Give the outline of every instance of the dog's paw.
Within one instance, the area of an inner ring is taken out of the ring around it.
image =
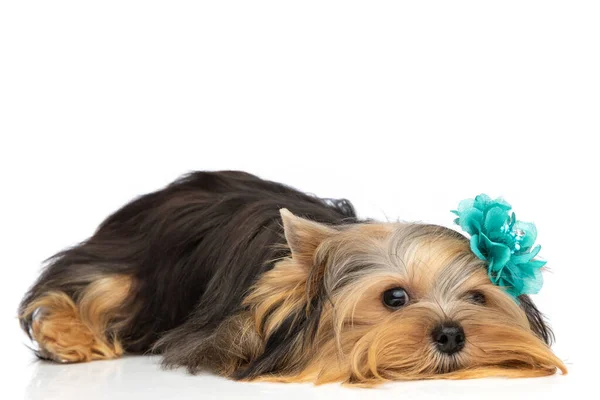
[[[31,326],[31,334],[38,346],[38,355],[43,358],[65,363],[83,362],[95,360],[118,358],[123,354],[123,350],[118,341],[109,341],[101,334],[94,333],[90,328],[81,321],[77,308],[73,301],[65,293],[51,293],[38,300],[36,305]]]

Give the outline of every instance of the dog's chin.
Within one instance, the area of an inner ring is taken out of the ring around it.
[[[435,374],[439,375],[444,374],[452,373],[457,371],[464,367],[464,363],[460,360],[460,354],[447,355],[442,353],[438,353],[436,358],[439,360],[434,368]]]
[[[532,377],[554,375],[558,369],[564,374],[567,374],[566,370],[562,364],[553,365],[547,362],[541,363],[533,361],[529,362],[510,360],[496,364],[480,365],[469,363],[462,361],[460,355],[440,355],[441,360],[436,365],[433,374],[426,374],[420,377],[414,377],[414,379],[469,379],[487,377]]]
[[[434,375],[425,378],[430,378],[467,379],[471,377],[488,376],[519,376],[520,373],[524,376],[529,376],[529,374],[539,375],[546,375],[556,373],[556,367],[542,367],[538,365],[532,365],[524,362],[514,361],[508,361],[497,365],[475,366],[469,366],[460,360],[460,356],[453,356],[441,355],[442,360],[435,367]]]

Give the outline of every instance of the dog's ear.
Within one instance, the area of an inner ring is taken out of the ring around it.
[[[530,297],[526,295],[522,295],[518,297],[521,307],[525,313],[529,322],[530,327],[533,332],[548,345],[551,345],[554,340],[554,334],[546,321],[543,314],[537,308]]]
[[[293,214],[288,210],[283,207],[280,212],[283,223],[285,238],[291,250],[293,259],[305,265],[311,265],[315,252],[320,244],[327,238],[335,234],[336,230],[331,227],[312,221],[298,217]]]
[[[305,267],[296,274],[298,281],[290,280],[294,276],[286,273],[284,282],[291,283],[287,295],[281,296],[280,290],[287,289],[281,285],[282,277],[275,269],[267,273],[266,277],[273,277],[272,281],[263,277],[265,288],[270,283],[278,283],[267,290],[254,291],[262,294],[252,301],[260,300],[261,304],[265,304],[264,296],[273,296],[287,300],[277,302],[265,318],[274,318],[269,315],[278,315],[281,320],[277,321],[276,328],[266,334],[263,353],[255,359],[244,369],[235,374],[236,379],[251,379],[261,375],[277,373],[292,373],[295,369],[300,367],[302,352],[306,342],[313,340],[319,325],[323,304],[325,297],[320,279],[322,271],[318,268],[313,268],[315,263],[315,253],[322,242],[339,231],[334,228],[296,216],[286,209],[281,209],[280,212],[283,223],[285,237],[292,254],[294,263]],[[285,303],[293,304],[295,295],[298,307],[287,307],[287,315],[272,311],[280,307],[285,308]],[[306,284],[306,290],[298,292],[297,287],[302,284]]]

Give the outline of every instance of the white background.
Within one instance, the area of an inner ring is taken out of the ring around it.
[[[69,399],[120,398],[216,398],[220,396],[330,398],[402,397],[423,399],[443,395],[447,398],[597,398],[598,330],[597,291],[600,280],[598,254],[598,136],[600,128],[600,5],[593,1],[412,2],[300,1],[129,2],[3,1],[0,5],[0,234],[2,282],[0,312],[2,398]],[[344,389],[335,384],[326,386],[235,383],[206,374],[195,378],[178,371],[161,371],[155,359],[139,357],[71,366],[50,365],[33,361],[15,318],[17,304],[46,257],[89,236],[101,220],[133,197],[159,188],[186,171],[199,169],[242,169],[322,196],[350,198],[364,218],[421,220],[450,226],[453,216],[448,212],[462,199],[484,192],[510,200],[520,219],[535,221],[549,268],[545,286],[535,299],[551,320],[557,336],[555,351],[570,366],[569,376],[522,380],[493,379],[459,382],[394,383],[375,390]]]

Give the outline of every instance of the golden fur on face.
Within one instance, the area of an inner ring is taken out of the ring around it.
[[[545,343],[532,332],[526,315],[516,302],[500,288],[491,284],[481,260],[470,252],[468,241],[442,227],[417,224],[388,224],[356,225],[340,229],[334,229],[303,220],[283,211],[286,238],[292,250],[292,257],[278,263],[274,269],[263,276],[246,300],[252,311],[253,322],[262,337],[268,337],[287,317],[307,305],[320,280],[328,299],[322,310],[314,340],[300,340],[288,355],[287,363],[305,366],[287,375],[269,376],[268,380],[329,382],[340,381],[370,385],[389,380],[440,378],[455,379],[500,375],[514,377],[538,376],[553,374],[557,368],[566,374],[566,368]],[[437,350],[430,334],[435,326],[450,321],[460,324],[464,329],[466,344],[462,351],[449,356]],[[389,310],[382,302],[382,292],[393,287],[403,287],[410,296],[410,304],[398,310]],[[469,295],[475,291],[482,293],[486,300],[485,304],[475,304],[469,301]]]

